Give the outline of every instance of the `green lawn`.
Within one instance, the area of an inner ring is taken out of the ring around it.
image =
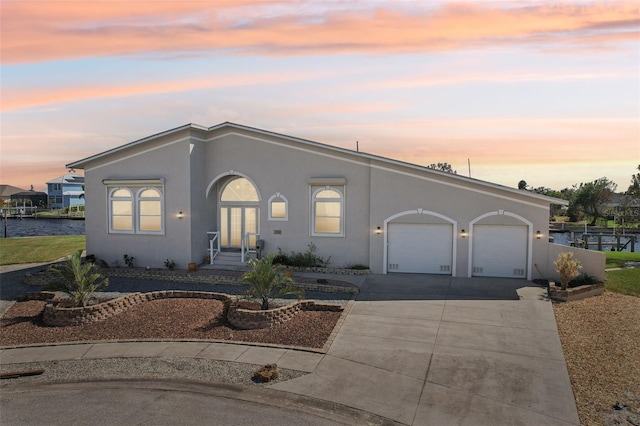
[[[606,268],[612,268],[623,267],[624,263],[628,261],[640,262],[640,252],[619,252],[603,251],[606,255]]]
[[[633,296],[640,297],[640,269],[636,268],[621,269],[623,270],[609,271],[606,273],[607,277],[605,284],[605,289],[609,291]]]
[[[72,254],[79,249],[85,249],[85,235],[75,235],[73,236],[61,236],[27,237],[0,239],[0,265],[23,263],[36,263],[53,261]]]
[[[620,270],[610,271],[606,273],[607,277],[605,285],[605,290],[625,294],[640,297],[640,268],[628,268]],[[606,268],[619,268],[623,267],[626,261],[640,262],[640,252],[614,252],[606,251]]]

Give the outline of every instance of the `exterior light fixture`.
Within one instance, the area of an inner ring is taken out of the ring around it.
[[[541,231],[538,230],[536,233],[536,237],[537,239],[541,239],[542,237]]]
[[[466,238],[468,234],[467,233],[464,228],[463,230],[462,228],[460,235],[462,238]]]
[[[380,235],[382,232],[380,225],[379,227],[378,225],[375,231],[376,235]]]
[[[180,219],[183,219],[184,216],[182,211],[180,211],[177,216],[179,220]]]

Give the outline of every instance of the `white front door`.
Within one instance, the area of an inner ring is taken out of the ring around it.
[[[252,183],[246,178],[242,177],[235,177],[225,183],[220,196],[220,242],[222,247],[227,248],[241,248],[243,237],[248,233],[254,234],[250,236],[249,246],[254,247],[256,243],[256,239],[255,234],[259,232],[259,213],[258,204],[260,199],[256,189]]]
[[[258,207],[240,206],[223,206],[220,210],[220,214],[221,246],[225,248],[240,248],[242,244],[242,237],[247,233],[257,234],[257,230]],[[255,244],[255,235],[251,235],[249,244],[253,247]]]

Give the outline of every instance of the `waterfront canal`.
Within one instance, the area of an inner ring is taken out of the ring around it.
[[[51,219],[37,218],[39,219],[27,218],[22,219],[16,218],[11,218],[6,220],[7,237],[49,236],[62,235],[85,235],[85,221],[72,219]],[[1,221],[0,237],[5,236],[4,232],[5,220]]]

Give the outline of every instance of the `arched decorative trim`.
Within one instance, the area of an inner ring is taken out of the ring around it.
[[[428,210],[420,208],[413,210],[409,210],[397,213],[384,220],[384,232],[383,255],[383,274],[387,274],[388,258],[388,224],[399,217],[416,214],[419,215],[425,215],[438,217],[452,224],[452,277],[456,277],[457,263],[457,237],[458,222],[451,218],[442,214]]]
[[[253,185],[256,190],[258,196],[258,200],[262,202],[262,197],[260,193],[259,189],[255,182],[247,175],[243,173],[233,170],[228,171],[220,174],[211,180],[205,191],[205,197],[208,198],[211,190],[216,183],[221,179],[228,176],[233,176],[242,177],[248,180]]]
[[[532,251],[533,247],[533,223],[527,219],[517,214],[501,209],[485,213],[472,220],[469,225],[468,252],[468,277],[472,277],[473,267],[473,242],[474,234],[473,229],[476,223],[488,217],[500,215],[508,216],[516,219],[526,224],[528,228],[527,233],[527,280],[531,280],[532,274],[532,261],[533,255]]]

